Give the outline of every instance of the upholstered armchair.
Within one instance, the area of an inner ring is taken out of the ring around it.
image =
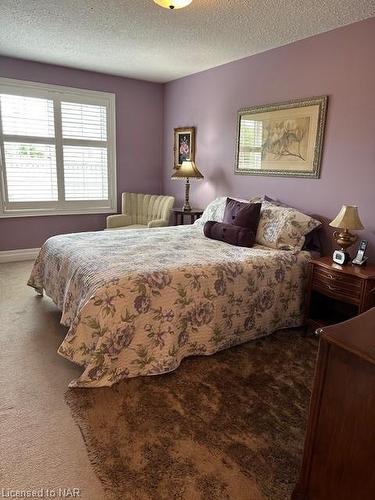
[[[155,195],[134,193],[122,193],[122,214],[107,216],[107,229],[122,229],[162,227],[168,225],[169,221],[170,213],[174,203],[174,197],[170,196]]]

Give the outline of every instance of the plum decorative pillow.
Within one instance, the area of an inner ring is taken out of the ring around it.
[[[211,220],[212,221],[223,222],[224,214],[226,206],[227,201],[227,197],[219,197],[214,200],[208,204],[202,215],[195,223],[197,225],[204,225],[207,221]],[[239,200],[247,203],[249,203],[245,200]]]
[[[204,233],[206,237],[220,241],[222,241],[232,245],[244,247],[252,247],[255,242],[255,233],[251,228],[244,227],[213,221],[207,221],[204,226]]]
[[[283,250],[300,251],[305,243],[305,236],[320,225],[321,222],[290,207],[279,206],[263,200],[260,219],[256,237],[256,242],[267,247]]]
[[[227,224],[231,224],[242,227],[246,227],[252,229],[256,235],[260,217],[261,203],[247,203],[241,202],[235,199],[227,198],[226,205],[223,218],[223,222]]]

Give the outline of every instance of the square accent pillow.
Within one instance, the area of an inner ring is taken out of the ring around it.
[[[290,207],[278,206],[265,200],[262,204],[261,214],[256,237],[256,242],[262,245],[280,250],[301,251],[304,244],[306,235],[321,224],[321,222]]]
[[[224,212],[223,223],[228,224],[249,228],[253,230],[255,235],[257,230],[259,222],[260,217],[261,203],[247,203],[241,202],[235,199],[227,198],[225,211]]]
[[[322,228],[324,223],[329,221],[324,219],[324,217],[314,215],[315,220],[321,223],[319,226],[313,228],[310,232],[305,235],[305,241],[302,250],[317,252],[322,255],[323,255],[321,232],[320,232]],[[272,198],[266,195],[253,197],[248,201],[251,203],[260,203],[266,201],[278,206],[296,209],[287,204],[280,201]]]
[[[203,226],[206,222],[210,220],[212,221],[223,222],[225,208],[226,208],[227,197],[226,196],[222,197],[219,197],[215,199],[207,205],[202,215],[194,224]],[[242,202],[249,203],[245,200],[237,200]]]

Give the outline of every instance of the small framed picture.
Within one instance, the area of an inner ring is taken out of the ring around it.
[[[174,128],[174,168],[179,169],[183,161],[188,160],[195,161],[195,127],[185,127],[181,128]]]

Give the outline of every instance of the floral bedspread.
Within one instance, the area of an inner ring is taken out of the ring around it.
[[[258,246],[249,249],[233,246],[206,238],[200,225],[148,229],[93,232],[56,236],[46,241],[36,260],[28,284],[40,291],[44,289],[62,312],[61,323],[70,328],[58,351],[63,356],[85,367],[82,375],[69,385],[89,387],[109,386],[124,378],[165,373],[176,369],[183,358],[192,355],[208,355],[237,344],[269,334],[277,329],[302,325],[303,303],[307,265],[311,255],[306,252],[295,253]]]

